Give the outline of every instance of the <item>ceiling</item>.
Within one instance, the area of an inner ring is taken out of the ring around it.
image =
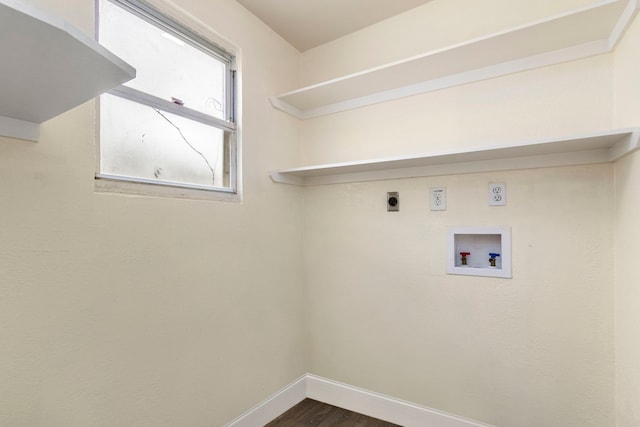
[[[328,42],[365,27],[426,3],[432,0],[236,0],[273,29],[292,45],[302,52]]]

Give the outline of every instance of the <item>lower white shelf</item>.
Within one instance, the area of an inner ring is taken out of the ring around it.
[[[479,149],[387,158],[302,167],[282,170],[270,173],[273,182],[304,186],[345,183],[430,176],[550,167],[611,162],[639,149],[640,128],[636,127],[587,134],[572,137],[547,139]]]

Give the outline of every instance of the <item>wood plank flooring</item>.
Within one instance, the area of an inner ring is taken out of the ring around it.
[[[308,426],[319,427],[401,427],[397,425],[340,408],[310,399],[306,399],[295,406],[266,425],[265,427],[304,427]]]

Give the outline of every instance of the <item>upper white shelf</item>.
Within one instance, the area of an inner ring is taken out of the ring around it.
[[[294,168],[270,173],[274,182],[305,186],[406,178],[535,168],[611,162],[639,149],[640,128],[630,128],[605,132],[601,132],[567,138],[548,139],[509,145],[471,150],[399,157]]]
[[[135,77],[135,69],[117,57],[79,30],[62,20],[19,0],[0,0],[0,55],[2,64],[0,68],[0,135],[36,141],[39,135],[39,124],[81,104]]]
[[[638,0],[605,0],[583,8],[480,38],[472,40],[310,86],[270,98],[273,106],[301,119],[307,119],[400,98],[568,61],[608,52],[613,49],[638,10]]]

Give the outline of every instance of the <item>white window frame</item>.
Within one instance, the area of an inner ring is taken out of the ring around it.
[[[106,174],[101,173],[100,146],[100,108],[98,103],[97,154],[97,171],[95,175],[97,186],[104,191],[114,191],[138,194],[162,195],[192,198],[199,198],[197,193],[222,193],[221,200],[236,200],[233,196],[238,194],[238,147],[237,102],[236,59],[234,55],[218,45],[208,40],[181,23],[140,0],[96,0],[96,38],[99,38],[100,12],[100,2],[107,1],[121,7],[139,18],[159,27],[164,31],[197,48],[226,64],[225,89],[225,104],[224,119],[218,118],[136,89],[122,85],[106,93],[222,130],[228,137],[224,140],[225,172],[228,176],[228,186],[216,187]]]

